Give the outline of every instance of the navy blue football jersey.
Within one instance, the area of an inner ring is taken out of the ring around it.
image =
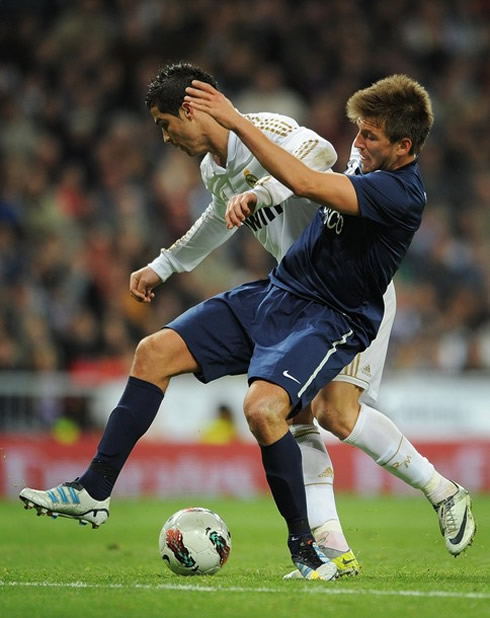
[[[270,279],[275,285],[302,297],[325,303],[344,314],[364,335],[366,346],[374,338],[384,311],[383,294],[407,251],[415,232],[420,225],[426,197],[418,165],[414,162],[393,171],[379,170],[365,174],[349,175],[357,195],[361,216],[346,215],[327,207],[320,207],[311,223],[289,250],[280,263],[270,274]]]

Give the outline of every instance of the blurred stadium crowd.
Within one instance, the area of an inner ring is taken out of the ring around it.
[[[143,103],[147,84],[160,65],[187,59],[215,74],[221,87],[241,111],[277,111],[289,114],[329,139],[338,150],[337,172],[343,170],[355,130],[344,118],[344,104],[352,92],[389,73],[406,72],[426,85],[433,99],[437,123],[420,160],[430,200],[423,225],[397,278],[398,309],[389,356],[388,368],[438,369],[445,371],[490,370],[490,54],[490,4],[484,0],[302,0],[45,0],[0,0],[0,369],[82,371],[88,367],[108,376],[126,373],[136,341],[191,305],[232,285],[265,276],[273,263],[245,228],[194,272],[172,277],[158,292],[153,305],[138,305],[128,294],[129,275],[182,235],[208,204],[197,161],[164,143]]]

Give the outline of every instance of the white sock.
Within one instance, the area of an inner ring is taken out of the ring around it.
[[[304,481],[307,500],[308,516],[310,527],[314,530],[327,523],[330,533],[328,547],[345,551],[349,548],[342,530],[337,513],[333,487],[334,472],[332,463],[318,428],[313,424],[290,425],[290,430],[300,447],[302,455]]]
[[[436,470],[430,480],[422,489],[424,494],[433,505],[437,504],[455,494],[458,490],[457,486],[451,481],[441,476]]]
[[[351,434],[343,441],[349,444],[357,446],[371,457],[381,466],[411,486],[415,488],[424,490],[434,476],[435,472],[434,466],[414,448],[412,444],[407,440],[396,426],[388,417],[376,410],[362,403],[359,416]],[[438,474],[443,485],[446,480],[452,486],[452,490],[454,494],[454,484]]]
[[[316,542],[324,549],[332,549],[338,552],[344,553],[350,549],[341,527],[339,520],[332,519],[325,522],[317,528],[312,529]],[[330,553],[327,551],[327,557],[334,557],[328,554]]]

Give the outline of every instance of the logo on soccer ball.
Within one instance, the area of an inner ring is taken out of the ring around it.
[[[190,554],[188,549],[184,546],[182,533],[177,528],[170,528],[166,534],[166,542],[168,547],[173,553],[178,562],[187,568],[191,569],[197,566],[194,559]]]
[[[222,535],[215,531],[209,532],[209,537],[217,552],[219,556],[221,567],[226,562],[230,554],[231,548],[226,541]]]

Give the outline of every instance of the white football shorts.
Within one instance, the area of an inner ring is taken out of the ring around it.
[[[361,402],[371,405],[376,402],[378,395],[386,358],[389,340],[396,312],[396,295],[393,282],[390,282],[384,295],[385,311],[377,336],[367,349],[355,356],[351,363],[344,368],[333,380],[351,383],[364,389],[360,398]]]

